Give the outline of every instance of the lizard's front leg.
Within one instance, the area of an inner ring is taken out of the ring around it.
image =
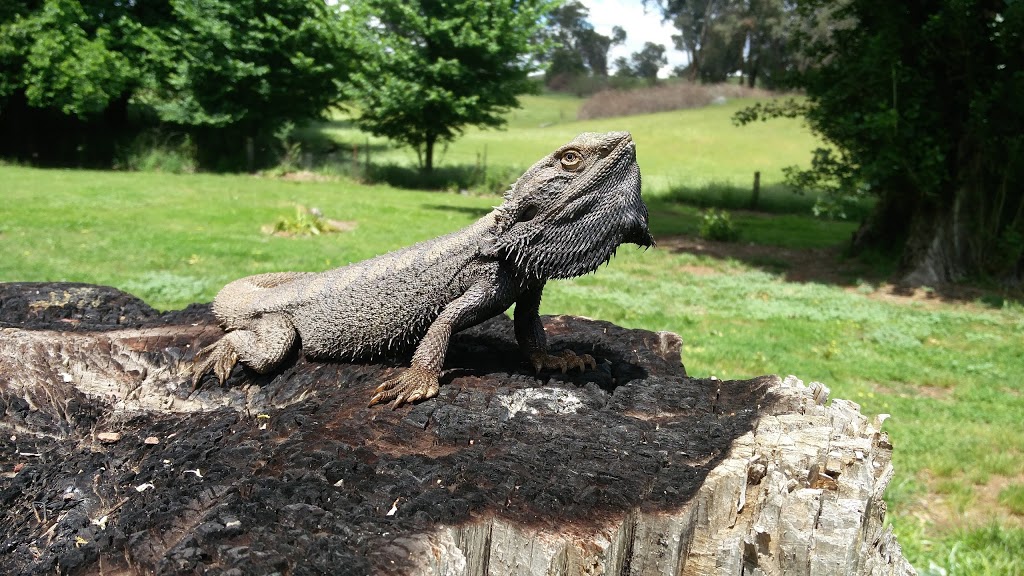
[[[499,313],[510,304],[510,299],[503,284],[491,277],[473,285],[462,295],[447,305],[430,327],[414,353],[410,367],[398,377],[387,381],[377,387],[369,405],[386,402],[393,400],[392,408],[396,408],[403,404],[436,396],[439,389],[439,375],[444,362],[450,338],[453,333],[481,322]]]
[[[578,355],[570,349],[563,350],[560,355],[553,355],[548,352],[544,330],[539,315],[539,310],[543,288],[542,285],[522,293],[516,302],[514,317],[514,326],[516,338],[521,350],[538,373],[542,369],[558,369],[563,373],[572,368],[578,368],[581,372],[588,368],[596,368],[596,361],[590,354]]]

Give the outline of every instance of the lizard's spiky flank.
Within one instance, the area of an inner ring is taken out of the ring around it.
[[[538,313],[543,286],[548,279],[576,277],[593,271],[610,259],[622,242],[650,246],[655,243],[648,229],[648,212],[640,196],[641,182],[633,140],[627,132],[584,133],[531,166],[513,185],[498,208],[463,230],[348,266],[320,273],[271,273],[243,278],[224,286],[212,306],[228,332],[222,339],[199,353],[193,371],[193,386],[211,370],[222,384],[238,361],[259,372],[269,371],[284,359],[297,340],[308,357],[343,359],[376,354],[416,343],[411,368],[379,387],[370,404],[394,400],[394,406],[437,395],[439,376],[451,334],[497,315],[515,303],[515,333],[523,353],[536,369],[594,366],[593,357],[565,352],[558,357],[548,354]]]

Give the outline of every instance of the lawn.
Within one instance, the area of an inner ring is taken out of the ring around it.
[[[503,130],[469,128],[463,137],[435,152],[437,166],[471,166],[486,159],[487,167],[509,167],[521,172],[535,161],[581,132],[627,130],[633,134],[644,173],[645,194],[660,195],[679,188],[699,188],[712,184],[727,184],[750,189],[755,171],[761,171],[764,186],[781,183],[783,166],[808,163],[810,150],[817,142],[800,120],[784,120],[741,127],[732,125],[731,115],[753,101],[734,100],[718,106],[637,116],[576,121],[574,116],[582,100],[558,95],[524,96],[524,108],[510,113],[508,128]],[[416,154],[411,149],[390,146],[385,140],[368,136],[353,127],[345,115],[339,113],[334,121],[322,126],[322,135],[348,149],[353,145],[364,148],[367,141],[374,149],[372,161],[416,166]]]
[[[783,165],[806,161],[814,140],[795,122],[735,129],[727,119],[737,103],[702,110],[574,123],[576,99],[542,96],[514,114],[508,131],[470,131],[446,153],[444,162],[468,162],[487,144],[488,163],[525,166],[582,130],[628,129],[634,133],[659,248],[645,251],[624,247],[610,265],[578,280],[553,282],[546,292],[542,312],[580,314],[631,327],[678,332],[685,340],[684,361],[690,375],[740,379],[767,373],[792,374],[829,384],[834,396],[858,401],[866,414],[887,413],[897,475],[888,492],[890,518],[911,561],[925,574],[1024,574],[1024,456],[1024,360],[1021,356],[1024,308],[1014,301],[945,301],[924,291],[915,298],[890,297],[870,275],[796,281],[796,255],[842,243],[856,227],[852,223],[819,221],[803,214],[734,213],[742,242],[699,254],[671,237],[697,230],[698,209],[668,201],[671,186],[720,182],[745,183],[754,169],[761,169],[766,183],[777,182]],[[295,182],[267,177],[66,171],[0,166],[0,281],[80,281],[112,285],[137,294],[160,309],[177,308],[194,301],[208,301],[224,283],[244,275],[285,269],[321,271],[465,226],[498,201],[494,197],[402,190],[385,186],[365,186],[349,180]],[[327,217],[356,223],[354,231],[303,238],[270,237],[260,228],[294,213],[296,204],[319,207]],[[366,141],[339,122],[329,127],[340,140]],[[403,150],[381,147],[375,161],[402,161]],[[837,252],[824,252],[822,267],[845,266]]]

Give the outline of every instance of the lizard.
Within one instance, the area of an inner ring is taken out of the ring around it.
[[[441,370],[452,334],[502,313],[515,303],[513,323],[518,347],[535,369],[595,368],[594,358],[567,350],[558,355],[549,354],[538,310],[546,281],[589,274],[611,259],[620,244],[655,245],[648,226],[648,210],[641,197],[641,178],[632,137],[628,132],[583,133],[534,164],[505,192],[502,203],[467,228],[366,260],[324,272],[276,272],[246,277],[227,284],[216,296],[211,307],[227,333],[197,354],[192,365],[193,388],[211,371],[222,385],[238,361],[261,374],[279,365],[298,342],[308,359],[356,359],[416,345],[409,368],[375,388],[370,405],[391,401],[393,407],[437,396]]]

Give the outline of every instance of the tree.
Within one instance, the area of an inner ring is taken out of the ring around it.
[[[680,33],[672,36],[676,49],[687,53],[689,64],[687,70],[688,77],[692,82],[700,79],[704,62],[705,50],[712,35],[712,26],[726,0],[654,0],[661,9],[665,20],[673,23]]]
[[[302,0],[278,0],[270,3],[259,0],[171,0],[173,24],[163,35],[170,52],[163,48],[159,62],[158,74],[164,79],[154,91],[138,96],[139,101],[152,105],[163,122],[192,127],[214,143],[213,152],[222,155],[241,150],[245,137],[268,143],[276,130],[286,122],[298,122],[319,117],[327,107],[341,100],[341,82],[347,77],[350,59],[346,38],[352,34],[350,21],[325,3]]]
[[[803,112],[812,128],[832,147],[818,152],[811,171],[795,174],[803,184],[826,184],[839,199],[866,192],[877,197],[876,210],[855,235],[855,248],[900,247],[902,278],[911,284],[935,285],[981,274],[1020,283],[1024,272],[1024,98],[1024,4],[1018,2],[950,0],[891,3],[883,0],[850,0],[841,6],[824,0],[800,0],[799,12],[806,25],[799,38],[808,62],[814,62],[797,79],[808,95],[806,103],[782,109],[754,109],[745,119]]]
[[[436,143],[450,141],[468,125],[499,127],[505,122],[503,113],[519,104],[516,96],[536,90],[536,84],[528,78],[532,59],[542,54],[546,47],[536,42],[543,17],[555,6],[549,0],[453,0],[445,3],[432,0],[368,0],[353,7],[366,24],[360,45],[359,70],[352,76],[349,94],[359,110],[357,125],[368,132],[393,139],[416,149],[422,167],[430,172],[433,168]]]
[[[665,54],[665,49],[664,45],[647,42],[641,50],[632,54],[628,60],[622,56],[616,60],[617,74],[621,76],[629,77],[642,78],[652,85],[656,83],[659,70],[668,63]]]
[[[279,2],[210,0],[150,2],[125,2],[117,0],[44,0],[0,7],[0,154],[60,163],[74,162],[109,166],[115,146],[155,123],[194,134],[211,159],[242,150],[242,136],[267,139],[280,124],[315,117],[340,98],[339,82],[345,79],[350,58],[348,20],[327,4],[305,0],[283,0]]]
[[[547,63],[545,74],[545,82],[548,87],[559,89],[581,76],[604,77],[608,74],[608,52],[611,46],[622,43],[627,35],[621,27],[614,26],[612,36],[606,36],[595,31],[588,20],[589,10],[578,0],[571,0],[552,10],[545,20],[545,26],[541,32],[541,37],[549,43],[551,49],[540,59]]]
[[[111,6],[105,13],[75,0],[47,0],[43,2],[6,3],[0,14],[0,155],[44,162],[57,161],[92,164],[96,158],[110,157],[114,141],[107,134],[118,130],[124,123],[129,94],[141,84],[139,63],[145,48],[130,33],[137,27],[123,6]]]
[[[797,54],[791,37],[796,33],[799,22],[795,8],[789,0],[748,0],[740,20],[745,39],[746,52],[742,69],[748,86],[752,88],[760,82],[763,87],[770,89],[784,87],[788,81],[788,75],[797,68]]]
[[[737,72],[743,71],[749,86],[754,87],[759,80],[771,88],[783,84],[785,72],[793,66],[791,37],[795,18],[795,8],[789,0],[654,0],[662,12],[664,19],[671,22],[680,32],[672,36],[675,48],[688,54],[689,65],[681,72],[692,81],[722,82]]]

